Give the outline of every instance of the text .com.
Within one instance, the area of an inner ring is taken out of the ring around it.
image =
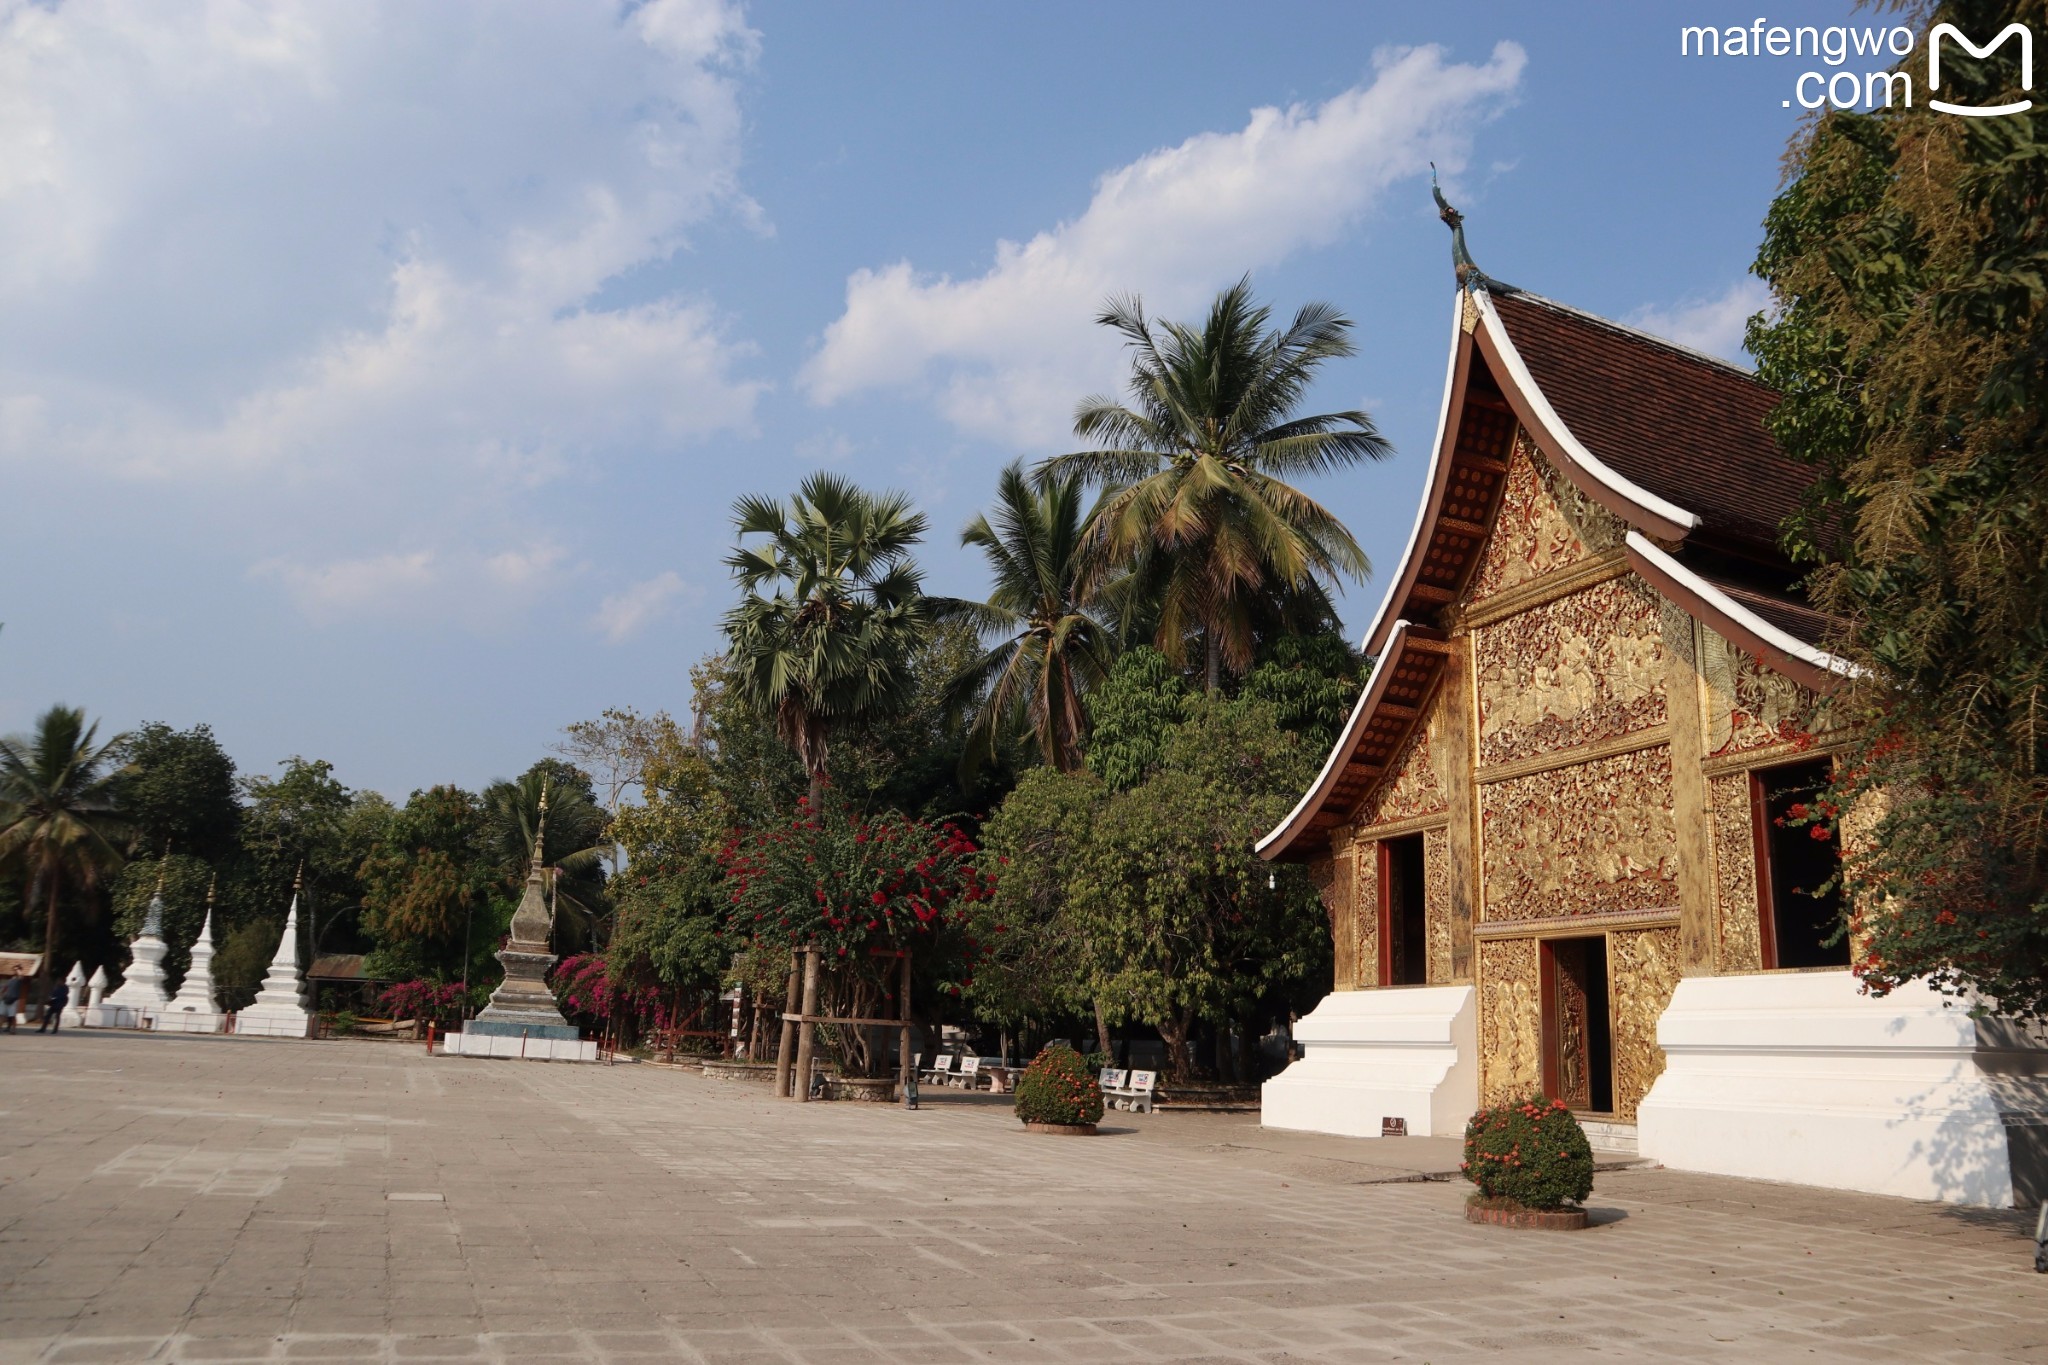
[[[1760,17],[1747,27],[1681,26],[1681,56],[1809,58],[1832,70],[1808,69],[1792,78],[1792,96],[1782,101],[1785,107],[1852,109],[1914,107],[1916,93],[1911,72],[1894,68],[1918,46],[1918,36],[1907,27],[1783,26]],[[2011,40],[2017,44],[2022,89],[2031,93],[2033,78],[2033,32],[2018,22],[1981,42],[1948,22],[1933,26],[1928,35],[1926,107],[1944,113],[1967,117],[1988,117],[2027,111],[2033,103],[2029,97],[1998,104],[1970,104],[1939,98],[1944,61],[1983,60]]]

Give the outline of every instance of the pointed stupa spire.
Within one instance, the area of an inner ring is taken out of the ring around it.
[[[159,860],[156,883],[139,936],[145,938],[161,938],[164,909],[164,893],[168,858],[171,850],[171,842],[167,839],[164,851]]]
[[[542,875],[544,864],[544,845],[549,793],[548,779],[544,776],[540,798],[537,824],[531,860],[530,877]]]
[[[293,891],[280,941],[255,1001],[237,1016],[237,1033],[260,1036],[307,1037],[312,1030],[312,1016],[307,1008],[309,991],[299,972],[297,918],[299,899],[303,884],[303,860],[294,876]]]
[[[1438,207],[1439,216],[1452,232],[1452,256],[1457,286],[1462,290],[1485,286],[1489,282],[1487,276],[1477,266],[1470,254],[1465,238],[1463,214],[1449,203],[1443,195],[1437,180],[1436,169],[1432,161],[1432,195]]]

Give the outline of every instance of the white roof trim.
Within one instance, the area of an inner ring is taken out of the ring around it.
[[[1738,624],[1775,648],[1817,669],[1844,677],[1864,677],[1865,671],[1860,666],[1801,640],[1753,612],[1668,554],[1639,532],[1632,530],[1627,533],[1627,547],[1709,602]]]
[[[1584,472],[1614,493],[1655,516],[1690,531],[1702,525],[1699,516],[1631,482],[1599,460],[1572,433],[1544,395],[1516,349],[1488,294],[1483,290],[1474,291],[1480,311],[1482,325],[1487,328],[1513,383],[1551,434],[1564,448],[1563,453]]]
[[[1389,580],[1382,601],[1361,641],[1361,649],[1368,647],[1391,611],[1397,607],[1396,597],[1406,577],[1406,570],[1418,551],[1420,539],[1431,508],[1430,492],[1434,487],[1439,465],[1445,459],[1444,446],[1452,414],[1450,409],[1462,334],[1464,292],[1454,290],[1451,337],[1436,434],[1410,535],[1396,571]]]
[[[1333,744],[1317,776],[1287,815],[1253,846],[1255,853],[1263,855],[1265,849],[1286,832],[1311,804],[1323,795],[1342,754],[1346,762],[1353,747],[1350,739],[1378,691],[1372,684],[1378,677],[1379,670],[1403,643],[1409,622],[1399,619],[1394,625],[1379,659],[1375,661],[1375,677],[1365,685],[1343,729]]]

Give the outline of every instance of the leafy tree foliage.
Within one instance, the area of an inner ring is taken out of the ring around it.
[[[575,954],[601,944],[609,929],[611,908],[606,895],[604,861],[613,849],[606,812],[597,805],[589,776],[559,759],[543,758],[515,780],[494,782],[480,795],[486,821],[487,855],[496,867],[502,896],[516,903],[530,872],[537,838],[543,835],[539,817],[544,793],[548,804],[541,860],[551,879],[550,896],[557,913],[554,932],[557,951]]]
[[[1220,689],[1225,671],[1240,676],[1253,665],[1261,617],[1271,615],[1278,598],[1368,573],[1368,559],[1338,518],[1287,481],[1386,457],[1391,449],[1362,410],[1296,416],[1318,369],[1328,360],[1352,355],[1351,322],[1325,303],[1306,304],[1285,329],[1269,329],[1271,310],[1254,302],[1246,279],[1218,296],[1201,328],[1149,319],[1137,298],[1111,300],[1096,321],[1123,334],[1131,352],[1130,406],[1102,396],[1085,399],[1076,411],[1075,434],[1093,447],[1057,457],[1040,468],[1041,479],[1080,478],[1109,490],[1089,522],[1104,565],[1127,569],[1157,585],[1155,645],[1177,664],[1192,637],[1202,640],[1207,691]]]
[[[1756,271],[1772,285],[1779,313],[1752,322],[1749,341],[1763,379],[1786,395],[1769,422],[1781,445],[1819,472],[1805,513],[1788,528],[1788,545],[1815,565],[1814,599],[1849,623],[1837,647],[1866,671],[1829,702],[1857,736],[1828,805],[1871,820],[1849,843],[1845,883],[1868,944],[1855,969],[1877,992],[1918,977],[1949,993],[1974,989],[2011,1011],[2048,1011],[2048,481],[2048,106],[1993,119],[1952,119],[1923,107],[1824,115],[1794,148],[1789,182],[1770,210]],[[1976,105],[2024,97],[2014,43],[1981,60],[1958,62],[1943,71],[1944,97]],[[2044,4],[1959,0],[1925,16],[1986,36],[2015,21],[2040,29]],[[1924,89],[1924,43],[1909,60]]]
[[[160,852],[167,846],[220,867],[231,863],[239,852],[242,817],[235,764],[218,742],[209,726],[202,724],[180,732],[161,722],[147,722],[126,738],[118,753],[126,769],[120,781],[119,799],[140,848]]]
[[[718,856],[731,826],[730,805],[718,788],[716,771],[706,753],[664,715],[649,734],[640,768],[641,801],[621,806],[611,830],[627,856],[626,871],[612,882],[617,922],[607,955],[608,968],[616,988],[657,985],[671,991],[716,989],[723,981],[729,949],[721,938],[726,902]]]
[[[365,884],[364,929],[377,942],[377,975],[395,980],[460,974],[466,938],[474,956],[485,944],[492,947],[508,922],[512,903],[503,893],[490,843],[490,825],[479,798],[455,786],[438,786],[414,793],[395,815],[361,870]]]
[[[334,778],[331,763],[295,756],[284,761],[277,777],[257,773],[243,781],[245,804],[241,837],[245,874],[256,912],[281,924],[295,881],[300,881],[302,949],[305,961],[322,952],[360,951],[368,946],[362,927],[363,868],[383,840],[397,810],[376,792],[354,792]]]
[[[1143,645],[1124,654],[1103,686],[1089,700],[1095,731],[1088,757],[1089,766],[1112,790],[1126,790],[1139,784],[1160,764],[1171,732],[1186,718],[1190,697],[1179,671],[1159,651]]]

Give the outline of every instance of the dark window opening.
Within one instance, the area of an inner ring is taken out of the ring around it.
[[[1542,984],[1544,1088],[1549,1096],[1562,1099],[1574,1109],[1603,1114],[1614,1111],[1612,1034],[1610,1020],[1606,937],[1599,936],[1547,941],[1541,955],[1544,978]]]
[[[1851,946],[1841,930],[1841,898],[1833,883],[1840,870],[1840,851],[1837,838],[1814,839],[1814,824],[1794,825],[1793,807],[1809,807],[1825,792],[1830,776],[1830,762],[1824,759],[1761,771],[1754,778],[1761,827],[1759,842],[1761,922],[1764,941],[1764,966],[1786,968],[1848,966]]]
[[[1387,972],[1385,985],[1422,985],[1428,983],[1426,911],[1424,876],[1424,837],[1420,834],[1383,841],[1386,890]]]

